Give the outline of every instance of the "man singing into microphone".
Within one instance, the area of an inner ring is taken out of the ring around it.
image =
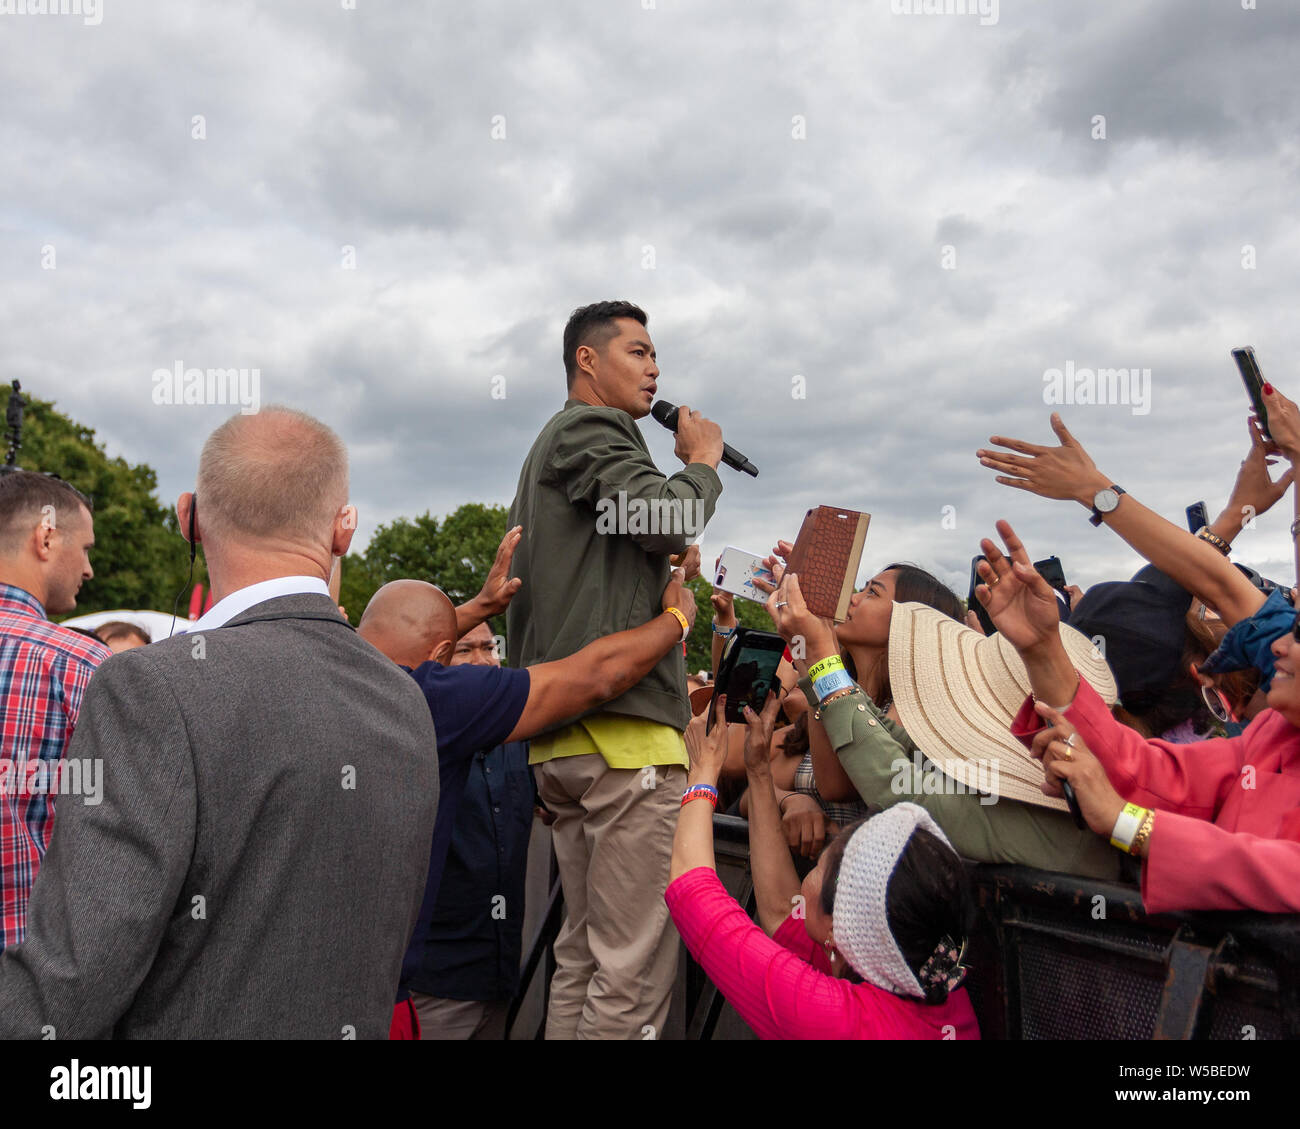
[[[650,413],[659,373],[644,311],[629,302],[610,301],[579,308],[571,315],[562,338],[569,393],[563,408],[546,423],[524,462],[508,522],[526,530],[513,567],[523,584],[507,612],[507,652],[512,668],[562,659],[603,635],[641,624],[657,612],[670,572],[669,555],[685,551],[711,516],[722,488],[716,469],[724,451],[720,427],[684,406],[680,409],[675,452],[685,468],[667,478],[656,467],[635,421]],[[548,1039],[645,1039],[662,1035],[676,972],[678,941],[664,903],[675,823],[689,763],[681,735],[690,717],[683,654],[675,647],[643,680],[621,696],[532,741],[530,753],[540,796],[554,814],[553,837],[567,917],[557,939],[546,1034]]]

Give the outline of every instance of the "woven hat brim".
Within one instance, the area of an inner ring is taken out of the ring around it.
[[[1031,692],[1028,674],[1014,647],[999,635],[986,636],[924,604],[895,604],[892,612],[889,651],[890,690],[903,726],[923,754],[949,777],[973,791],[990,791],[996,796],[1057,810],[1066,810],[1065,801],[1042,794],[1043,767],[1010,732],[1010,724]],[[1108,705],[1118,697],[1114,678],[1092,642],[1074,629],[1061,624],[1061,639],[1072,662]]]

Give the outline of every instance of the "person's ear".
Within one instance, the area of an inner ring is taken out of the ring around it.
[[[347,555],[357,526],[358,512],[355,506],[349,503],[342,508],[336,517],[332,537],[331,551],[333,556],[341,558]]]
[[[455,649],[455,640],[443,639],[430,652],[427,661],[437,662],[441,665],[449,665]]]
[[[40,521],[33,530],[32,534],[35,553],[42,562],[48,561],[53,554],[57,535],[57,528],[55,522],[48,520],[44,514]]]
[[[575,352],[575,358],[577,371],[584,375],[590,380],[596,380],[599,360],[598,353],[594,347],[587,345],[581,345]]]
[[[182,536],[187,542],[196,544],[202,541],[201,531],[197,525],[197,513],[194,505],[195,497],[194,492],[184,492],[177,498],[176,511],[179,528]]]
[[[1189,670],[1194,680],[1202,687],[1213,687],[1215,684],[1212,678],[1201,673],[1198,669],[1198,665],[1194,662],[1189,664]]]

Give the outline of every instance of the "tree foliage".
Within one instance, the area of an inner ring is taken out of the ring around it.
[[[421,579],[439,585],[456,605],[469,600],[479,591],[492,565],[499,544],[506,531],[507,511],[503,506],[469,502],[440,521],[427,512],[413,519],[398,518],[377,528],[363,554],[350,553],[343,563],[340,600],[353,623],[357,623],[368,602],[378,588],[392,580],[407,578]],[[494,632],[503,630],[503,623],[493,623]]]
[[[132,464],[120,457],[110,459],[95,438],[95,432],[57,411],[51,402],[28,399],[18,463],[25,470],[56,474],[92,499],[96,543],[90,554],[95,576],[82,587],[74,615],[121,608],[170,611],[188,573],[188,547],[180,535],[174,510],[158,500],[156,472],[146,464]],[[195,566],[195,582],[208,582],[201,555]],[[187,613],[189,588],[181,597],[181,616]]]
[[[124,607],[169,611],[188,574],[188,548],[179,531],[173,507],[158,500],[156,472],[149,466],[108,457],[91,430],[57,411],[51,402],[31,399],[27,406],[19,463],[24,469],[55,473],[93,499],[96,543],[90,558],[96,576],[82,587],[75,615]],[[457,605],[473,597],[483,584],[507,527],[506,507],[469,502],[441,520],[428,513],[379,525],[364,552],[348,554],[343,564],[340,600],[355,625],[377,588],[394,579],[417,577],[439,585]],[[703,576],[690,582],[697,606],[696,623],[687,644],[687,669],[693,671],[711,669],[711,583]],[[744,626],[772,630],[770,620],[761,606],[739,598],[735,602],[738,620]],[[208,584],[201,552],[195,565],[194,583]],[[189,587],[181,596],[181,616],[188,610]],[[504,632],[504,616],[492,623],[495,632]]]

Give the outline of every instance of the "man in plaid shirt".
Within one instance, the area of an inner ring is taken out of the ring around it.
[[[72,612],[81,583],[93,576],[88,555],[94,539],[89,499],[63,481],[32,472],[0,473],[0,949],[23,940],[29,892],[50,840],[63,753],[74,731],[82,699],[92,672],[112,652],[97,640],[48,622],[47,615]]]

